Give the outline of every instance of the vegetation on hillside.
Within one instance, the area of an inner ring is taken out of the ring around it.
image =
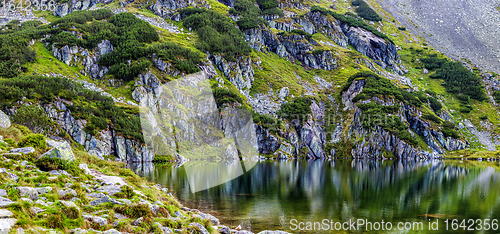
[[[278,7],[278,1],[276,0],[257,0],[257,4],[258,3],[261,10],[262,10],[262,14],[267,15],[278,15],[281,17],[285,16],[284,15],[283,11],[279,8]]]
[[[269,23],[259,16],[263,13],[262,12],[259,7],[255,6],[255,4],[248,0],[236,0],[234,7],[229,10],[229,13],[239,15],[243,17],[236,22],[239,28],[243,31],[252,28],[258,27],[259,24],[268,25]]]
[[[34,101],[40,101],[43,103],[49,103],[56,100],[57,96],[73,103],[66,105],[75,119],[84,119],[88,121],[85,130],[89,133],[95,135],[101,130],[112,128],[117,132],[126,137],[133,138],[139,141],[143,141],[140,119],[136,114],[136,110],[116,106],[111,98],[89,90],[82,87],[82,85],[75,83],[69,79],[38,76],[22,76],[13,78],[0,80],[0,99],[3,107],[13,106],[15,102],[20,101],[25,97],[29,100]],[[33,114],[31,122],[41,124],[45,115],[36,116]]]
[[[363,20],[355,18],[355,17],[343,15],[319,6],[315,5],[315,6],[311,7],[311,12],[319,12],[324,15],[328,15],[328,14],[332,16],[336,19],[352,27],[359,27],[371,32],[377,36],[379,37],[387,40],[393,42],[388,36],[382,33],[376,29],[364,22]]]
[[[233,61],[238,56],[250,54],[251,50],[250,46],[245,41],[243,33],[233,24],[229,18],[215,11],[198,8],[187,8],[180,11],[181,15],[186,15],[187,17],[182,21],[185,27],[191,28],[197,32],[200,38],[196,46],[202,51],[207,51],[211,53],[218,53],[223,54],[226,59]]]
[[[14,77],[27,70],[24,64],[36,61],[36,52],[29,47],[30,41],[32,39],[40,39],[43,33],[51,31],[47,25],[43,25],[38,21],[28,21],[23,23],[19,26],[19,20],[14,20],[10,22],[0,30],[0,77],[5,77],[9,78]]]
[[[440,58],[435,54],[431,54],[426,57],[422,58],[425,68],[435,72],[428,76],[432,79],[440,79],[444,80],[443,86],[445,87],[446,92],[455,94],[460,103],[460,112],[465,113],[471,112],[473,110],[470,99],[475,99],[479,101],[483,101],[486,100],[486,95],[480,77],[467,69],[459,62],[454,62],[444,58]],[[437,107],[440,107],[432,100],[429,101]],[[495,94],[493,94],[494,98]]]
[[[191,212],[181,211],[181,204],[174,198],[163,191],[161,187],[142,178],[126,167],[124,163],[101,160],[76,147],[71,148],[76,159],[72,161],[61,160],[57,158],[39,157],[46,151],[42,144],[47,141],[43,135],[34,134],[21,125],[14,125],[7,129],[0,128],[0,135],[4,136],[5,144],[0,141],[0,166],[8,173],[0,173],[0,178],[4,183],[0,183],[0,189],[5,190],[4,199],[10,199],[13,203],[1,208],[11,211],[16,221],[14,229],[21,228],[28,230],[39,230],[43,228],[47,232],[54,232],[69,233],[73,229],[92,229],[98,232],[114,229],[120,232],[137,233],[161,233],[162,231],[157,224],[173,229],[181,229],[182,233],[188,233],[188,226],[194,222],[199,223],[211,233],[215,231],[209,219],[202,219]],[[120,192],[102,191],[106,186],[102,186],[103,179],[86,174],[78,165],[84,164],[101,175],[116,176],[122,179],[126,184],[115,183]],[[12,149],[24,145],[28,142],[32,142],[42,146],[36,148],[35,152],[27,154],[4,154]],[[23,194],[16,187],[34,188],[40,191],[35,196],[43,202],[33,203],[33,193]],[[90,193],[103,193],[109,196],[108,200],[98,203],[90,203],[99,199],[86,196]],[[84,214],[95,215],[101,218],[98,223],[95,219],[84,219]],[[182,212],[182,217],[176,220],[169,219],[176,212]],[[143,216],[141,224],[131,225],[133,221]],[[122,214],[123,218],[118,219],[114,214]],[[51,170],[58,170],[58,174],[50,174]],[[14,163],[19,160],[23,160],[22,164]],[[150,209],[152,203],[157,209]],[[94,213],[98,211],[99,215]]]
[[[280,118],[286,119],[290,121],[298,120],[301,124],[305,122],[307,119],[307,115],[311,113],[310,104],[311,106],[312,101],[308,98],[303,97],[299,97],[292,101],[294,102],[286,103],[282,104],[280,109],[277,114]]]
[[[362,0],[354,0],[352,3],[353,6],[357,6],[357,8],[355,10],[358,15],[364,19],[377,22],[382,20],[382,19],[367,3]]]

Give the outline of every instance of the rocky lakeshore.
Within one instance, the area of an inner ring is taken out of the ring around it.
[[[0,129],[0,200],[0,233],[199,233],[251,233],[240,228],[223,226],[217,218],[208,213],[185,207],[170,193],[168,188],[147,181],[126,168],[124,163],[102,160],[90,155],[82,149],[73,146],[68,142],[58,142],[48,139],[39,134],[34,134],[24,127],[16,125]],[[263,233],[286,233],[284,232],[264,231]]]

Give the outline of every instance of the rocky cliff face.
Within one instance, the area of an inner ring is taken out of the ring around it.
[[[157,15],[163,17],[169,17],[173,16],[176,12],[176,11],[190,6],[195,7],[202,7],[210,9],[211,7],[209,3],[207,1],[203,0],[183,0],[179,1],[175,0],[157,0],[152,2],[153,3],[147,8],[152,11]]]
[[[314,51],[313,45],[317,45],[317,42],[311,39],[307,39],[304,35],[293,34],[289,35],[279,35],[273,32],[269,29],[263,26],[262,27],[249,29],[244,32],[246,36],[246,40],[252,48],[264,52],[272,52],[283,58],[285,58],[293,62],[296,60],[300,61],[304,67],[308,68],[328,70],[333,70],[337,68],[338,58],[330,51]]]
[[[228,61],[220,55],[213,55],[208,57],[213,61],[213,63],[229,80],[229,81],[239,89],[242,90],[246,88],[250,89],[254,80],[254,71],[252,65],[252,61],[250,57],[241,57],[237,58],[237,61]]]
[[[99,3],[109,4],[108,3],[112,2],[108,0],[69,0],[71,1],[65,3],[59,4],[55,7],[55,11],[52,13],[56,16],[62,17],[74,11],[81,10],[86,10],[90,9],[95,6]]]
[[[66,45],[62,47],[58,47],[51,45],[54,57],[55,57],[66,64],[70,66],[75,66],[79,64],[83,64],[85,69],[81,71],[82,74],[87,75],[94,79],[101,79],[108,72],[108,68],[104,66],[98,64],[100,57],[112,51],[113,47],[109,40],[104,40],[98,44],[96,48],[90,51],[84,48],[78,46],[74,46],[70,47]]]
[[[280,21],[270,20],[270,26],[279,30],[290,31],[294,29],[299,29],[311,34],[320,32],[331,39],[340,46],[347,48],[351,45],[362,54],[370,58],[383,68],[388,68],[402,75],[406,72],[398,66],[401,62],[397,49],[393,43],[381,38],[362,28],[356,27],[351,27],[331,17],[328,17],[318,12],[309,12],[302,16],[288,18],[286,21]],[[246,32],[247,39],[254,49],[262,50],[262,45],[268,46],[274,52],[278,54],[282,57],[286,56],[276,41],[258,29],[252,29]],[[301,43],[289,43],[291,38],[283,38],[280,42],[284,44],[288,52],[295,56],[297,49],[307,49],[308,46]],[[319,66],[326,71],[325,66]],[[297,41],[297,38],[292,38],[292,40]],[[299,56],[299,61],[304,62]]]
[[[426,143],[432,151],[428,152],[411,145],[394,135],[378,126],[373,129],[367,129],[363,128],[360,118],[362,112],[352,100],[356,96],[361,92],[366,82],[363,80],[355,80],[348,89],[342,93],[342,101],[346,110],[354,110],[353,121],[348,124],[349,132],[346,138],[354,142],[355,145],[352,151],[352,155],[356,157],[376,157],[374,158],[386,157],[391,154],[399,158],[431,158],[443,153],[447,150],[457,150],[466,148],[468,144],[465,140],[454,139],[450,137],[444,137],[443,133],[431,125],[429,121],[422,119],[422,113],[412,106],[401,103],[397,103],[393,100],[385,100],[375,97],[361,102],[365,103],[374,102],[386,106],[393,106],[397,104],[401,106],[397,114],[401,121],[406,124],[410,133],[416,137],[415,133],[421,135]],[[360,141],[355,141],[355,139],[363,139]]]
[[[399,55],[394,44],[383,39],[364,29],[356,27],[350,27],[344,24],[342,26],[343,31],[347,37],[350,45],[351,45],[362,54],[372,59],[379,65],[383,68],[390,68],[399,73],[404,74],[396,64],[401,63]]]
[[[71,115],[71,111],[66,106],[71,104],[71,102],[60,99],[51,103],[40,105],[50,118],[58,124],[73,140],[82,145],[89,154],[94,155],[102,159],[107,155],[112,155],[116,156],[117,160],[125,162],[149,162],[154,160],[154,154],[146,147],[145,143],[141,143],[134,139],[126,138],[118,134],[112,129],[103,130],[94,135],[87,133],[84,129],[87,123],[87,120],[76,119]],[[16,108],[11,108],[7,113],[12,117],[16,112]],[[31,103],[23,103],[28,105]]]

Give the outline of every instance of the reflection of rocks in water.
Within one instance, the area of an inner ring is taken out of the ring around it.
[[[206,163],[189,162],[181,168],[157,166],[145,176],[155,182],[166,186],[188,207],[211,212],[223,223],[238,225],[250,224],[251,228],[244,228],[257,232],[268,229],[273,229],[282,222],[289,223],[290,219],[313,221],[329,218],[338,219],[345,217],[365,218],[373,220],[386,220],[407,221],[425,214],[455,214],[458,206],[465,213],[500,215],[500,205],[487,202],[496,201],[500,194],[500,174],[493,168],[477,168],[466,166],[455,166],[456,161],[428,160],[424,161],[410,160],[363,160],[305,161],[290,160],[286,161],[263,161],[243,175],[213,188],[195,193],[190,193],[190,179],[186,174],[185,168],[191,166],[195,168],[210,168]],[[217,166],[230,170],[232,166],[221,163]],[[148,172],[141,166],[134,171]],[[199,175],[207,175],[200,170]]]
[[[132,163],[127,163],[127,168],[131,169],[133,172],[142,177],[144,177],[149,174],[153,173],[155,169],[154,165],[152,162],[148,162],[138,163],[130,162]]]

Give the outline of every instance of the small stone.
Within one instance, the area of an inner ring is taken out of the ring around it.
[[[136,226],[140,225],[142,223],[143,219],[143,217],[141,217],[137,219],[131,223],[131,225]]]
[[[8,152],[12,153],[18,153],[27,154],[35,152],[35,149],[32,147],[26,147],[22,148],[19,148],[13,149]]]
[[[2,189],[0,189],[0,196],[6,196],[7,194],[6,190]]]
[[[219,229],[219,233],[222,234],[231,234],[231,231],[229,227],[224,226],[220,228]]]
[[[44,194],[52,191],[52,188],[50,187],[42,187],[40,188],[36,188],[37,192],[40,194]]]
[[[88,233],[88,231],[84,229],[78,228],[70,230],[70,233],[75,234],[84,234]]]
[[[33,214],[37,215],[37,214],[45,211],[46,210],[36,207],[31,207],[30,210]]]
[[[66,189],[62,190],[59,190],[58,193],[61,197],[63,197],[67,195],[77,196],[77,194],[75,190],[71,189]]]
[[[204,234],[210,234],[203,225],[199,223],[193,222],[194,223],[190,223],[189,226],[192,227],[196,227],[197,230],[198,228],[199,233]]]
[[[8,219],[0,219],[0,233],[9,233],[11,229],[15,224],[17,221],[17,219],[10,218]]]
[[[117,199],[118,201],[124,203],[128,205],[131,205],[133,203],[128,199]]]
[[[127,217],[119,213],[114,213],[114,218],[117,219],[126,219]]]
[[[109,229],[111,230],[104,231],[103,234],[120,234],[120,232],[114,229]]]
[[[107,220],[104,218],[96,216],[87,215],[83,215],[83,218],[87,220],[91,221],[100,225],[100,226],[104,226],[107,225]]]
[[[11,211],[4,209],[0,209],[0,217],[1,219],[10,218],[14,215],[13,214]]]
[[[179,211],[177,211],[173,214],[177,217],[181,217],[184,215]]]
[[[156,205],[151,205],[150,208],[151,212],[156,215],[158,212],[160,207],[159,206],[155,204]]]
[[[19,192],[21,197],[28,196],[32,201],[38,200],[38,193],[36,189],[31,187],[16,187],[16,188]]]
[[[121,192],[121,188],[118,187],[114,185],[106,185],[108,186],[103,186],[97,189],[95,189],[99,192],[106,193],[111,196],[115,194],[116,193]]]
[[[24,234],[25,232],[25,230],[24,229],[19,227],[19,228],[16,229],[16,234]]]
[[[38,199],[40,200],[38,200],[34,203],[42,206],[50,206],[42,200]]]

